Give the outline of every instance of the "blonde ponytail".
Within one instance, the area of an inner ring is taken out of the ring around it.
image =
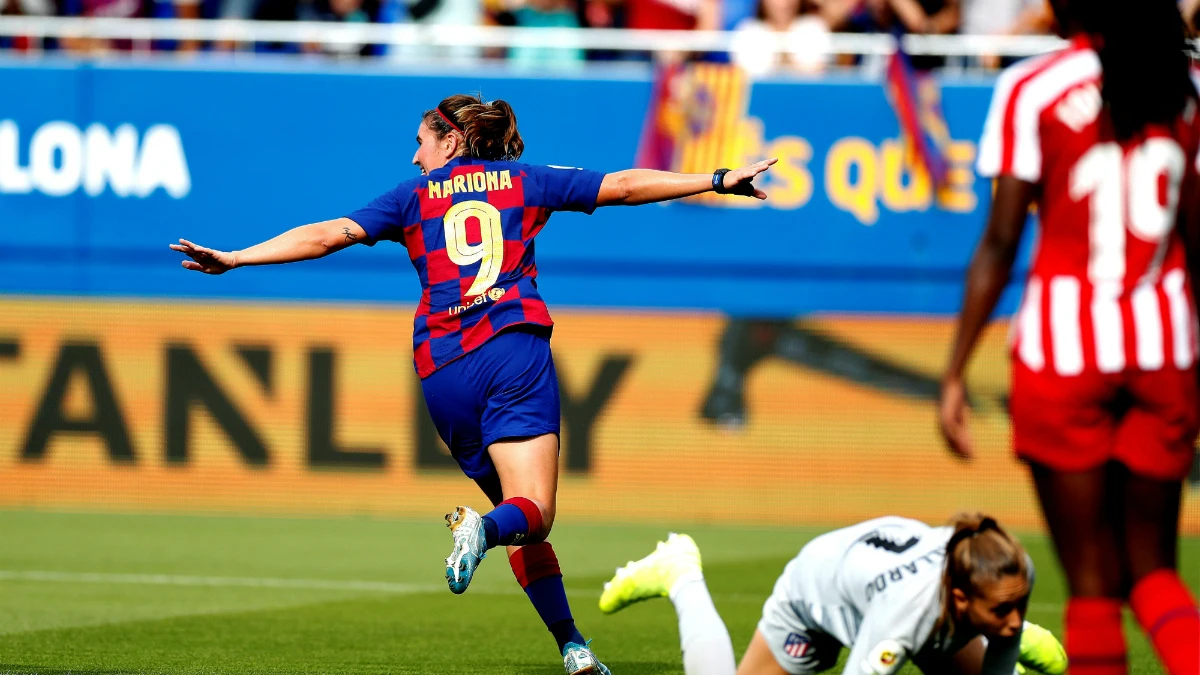
[[[1021,544],[1009,534],[992,518],[983,514],[962,514],[954,517],[951,522],[954,531],[946,546],[942,593],[942,613],[937,627],[947,629],[947,635],[953,635],[956,626],[952,590],[958,588],[969,596],[976,596],[984,586],[1009,576],[1029,578],[1030,573],[1027,555]]]

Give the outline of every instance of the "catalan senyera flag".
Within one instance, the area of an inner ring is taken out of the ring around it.
[[[742,166],[748,159],[744,130],[750,97],[750,81],[741,69],[729,64],[698,63],[660,67],[656,73],[651,99],[643,126],[636,161],[637,167],[691,173],[708,173],[718,168]],[[689,199],[694,203],[727,205],[722,196],[709,193]]]
[[[948,164],[946,152],[951,140],[941,104],[940,88],[931,74],[914,68],[908,54],[898,45],[888,64],[885,81],[885,86],[912,155],[928,172],[934,185],[941,189],[946,183]]]

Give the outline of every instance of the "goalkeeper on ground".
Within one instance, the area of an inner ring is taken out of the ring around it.
[[[1048,631],[1023,620],[1034,579],[1032,562],[1021,545],[990,517],[961,515],[950,526],[938,527],[890,515],[816,537],[787,565],[766,602],[755,635],[740,665],[736,664],[729,634],[714,606],[703,578],[699,551],[691,537],[673,534],[653,553],[618,570],[616,576],[605,585],[599,608],[609,614],[642,599],[669,596],[677,612],[686,675],[803,675],[833,668],[843,647],[850,649],[845,675],[892,675],[910,660],[926,674],[1009,675],[1029,668],[1053,675],[1062,675],[1067,667],[1064,649]]]

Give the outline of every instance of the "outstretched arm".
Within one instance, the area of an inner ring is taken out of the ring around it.
[[[188,269],[209,274],[220,274],[233,268],[251,265],[279,264],[319,258],[357,243],[365,238],[366,234],[362,227],[348,217],[296,227],[269,240],[239,251],[226,252],[200,246],[183,239],[177,244],[170,245],[171,249],[188,255],[190,259],[182,262],[182,266]]]
[[[712,174],[684,174],[644,169],[632,169],[605,175],[596,200],[596,206],[637,205],[673,200],[712,191]],[[738,169],[729,171],[724,177],[724,188],[732,192],[741,185],[750,186],[750,191],[745,195],[766,200],[766,193],[752,186],[751,181],[778,161],[776,157]]]
[[[966,393],[963,378],[966,365],[1008,281],[1035,190],[1034,184],[1009,176],[1001,176],[997,182],[997,188],[987,227],[968,270],[966,291],[960,314],[951,358],[942,382],[939,420],[942,434],[951,451],[960,457],[969,458],[973,453],[965,422]]]

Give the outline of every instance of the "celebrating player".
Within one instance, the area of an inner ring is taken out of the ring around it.
[[[741,664],[736,666],[730,636],[714,606],[702,574],[700,553],[690,536],[672,534],[653,554],[624,566],[604,588],[599,607],[609,614],[648,597],[669,597],[677,612],[685,675],[805,675],[833,668],[844,645],[851,649],[844,671],[847,675],[896,673],[910,659],[926,673],[969,675],[1012,675],[1018,663],[1052,675],[1061,675],[1067,667],[1062,647],[1049,632],[1023,620],[1033,578],[1033,565],[1021,545],[988,516],[961,516],[949,527],[932,528],[921,522],[893,516],[879,518],[816,537],[786,566],[764,606],[762,618]]]
[[[552,320],[537,290],[534,239],[554,211],[592,212],[599,206],[649,204],[713,191],[765,199],[766,194],[752,185],[752,179],[776,162],[772,158],[738,170],[719,169],[711,175],[689,175],[647,170],[629,170],[605,175],[593,171],[517,163],[524,147],[512,108],[502,100],[486,103],[477,97],[455,94],[422,115],[413,162],[422,173],[345,217],[299,227],[242,251],[224,252],[183,241],[170,247],[188,255],[184,268],[216,275],[241,266],[285,263],[322,257],[356,243],[397,242],[406,247],[423,289],[415,320],[413,354],[428,408],[440,435],[466,475],[476,481],[495,508],[484,516],[463,505],[446,517],[453,536],[453,551],[446,561],[446,579],[453,593],[464,593],[488,548],[506,545],[513,572],[556,641],[568,673],[607,673],[574,625],[556,556],[546,538],[554,522],[558,473],[560,410],[559,390],[549,345]]]
[[[1064,636],[1075,675],[1117,675],[1126,672],[1126,650],[1121,621],[1122,602],[1127,599],[1170,675],[1200,673],[1200,620],[1194,600],[1175,570],[1182,483],[1193,461],[1200,418],[1197,373],[1196,285],[1200,268],[1200,223],[1198,74],[1189,71],[1180,14],[1174,0],[1052,0],[1053,8],[1071,44],[1065,50],[1015,64],[1000,78],[980,146],[979,173],[998,179],[989,223],[968,272],[966,294],[950,363],[942,384],[940,423],[952,451],[967,458],[972,452],[964,421],[964,368],[1009,276],[1030,205],[1036,201],[1041,219],[1041,236],[1013,333],[1012,414],[1015,452],[1030,464],[1041,506],[1070,585]]]

